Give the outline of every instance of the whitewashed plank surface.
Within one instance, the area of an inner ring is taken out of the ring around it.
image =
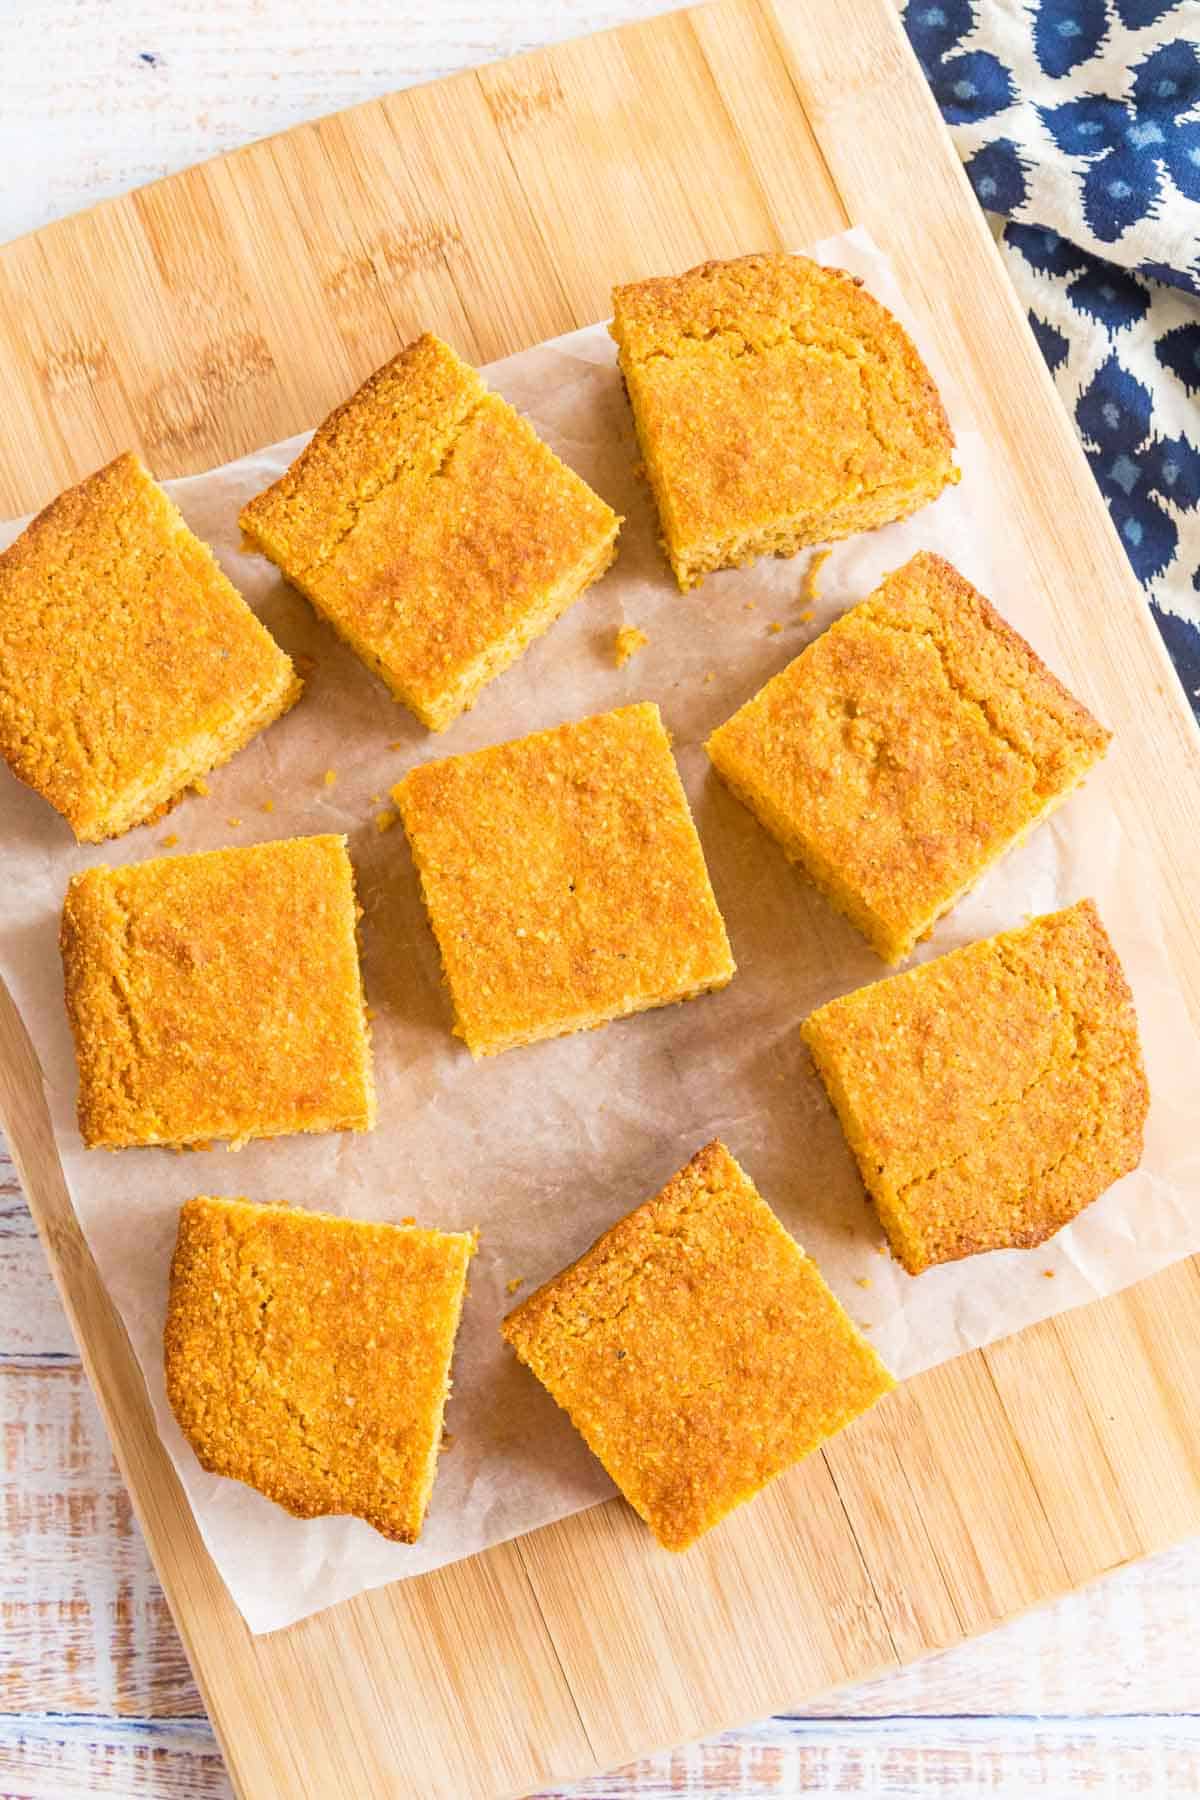
[[[1200,1542],[1113,1575],[1106,1583],[913,1669],[842,1692],[804,1711],[659,1757],[572,1790],[573,1800],[648,1800],[655,1795],[725,1800],[835,1793],[929,1800],[935,1795],[1170,1796],[1200,1794]],[[10,1165],[0,1149],[0,1800],[69,1800],[88,1794],[143,1800],[218,1800],[231,1790],[135,1525]],[[249,140],[387,91],[534,46],[665,10],[659,0],[565,0],[539,8],[518,0],[212,0],[190,8],[157,0],[1,0],[0,241]]]

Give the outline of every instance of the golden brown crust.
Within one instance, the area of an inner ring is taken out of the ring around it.
[[[242,510],[242,528],[426,725],[441,730],[608,566],[614,551],[619,519],[449,347],[427,333],[377,373],[327,419],[286,475]]]
[[[1056,1232],[1140,1161],[1148,1097],[1132,994],[1092,901],[1085,901],[833,1001],[810,1016],[802,1029],[899,1261],[913,1275],[934,1264],[994,1248],[1035,1246]]]
[[[0,556],[0,752],[18,778],[37,791],[66,818],[80,842],[100,842],[162,813],[190,783],[230,756],[297,700],[302,687],[293,667],[136,457],[126,453],[53,501]]]
[[[946,560],[922,551],[812,643],[709,739],[708,754],[727,783],[889,963],[901,960],[994,861],[1072,790],[1105,751],[1110,735],[1045,667],[1030,647]]]
[[[328,835],[154,860],[118,868],[99,865],[72,877],[65,897],[61,933],[66,999],[79,1069],[78,1125],[87,1146],[108,1148],[270,1136],[289,1132],[367,1129],[375,1122],[370,1047],[359,971],[353,874],[343,837]]]
[[[392,791],[412,847],[455,1010],[456,1029],[476,1056],[587,1027],[724,986],[735,968],[686,798],[656,705],[640,703],[487,749],[417,767]]]
[[[419,1535],[436,1466],[451,1359],[474,1236],[361,1222],[286,1207],[201,1196],[182,1205],[172,1266],[163,1346],[167,1395],[182,1430],[206,1471],[244,1482],[300,1518],[348,1513],[364,1519],[386,1537],[411,1544]]]
[[[813,1263],[788,1234],[723,1144],[715,1140],[698,1153],[657,1196],[631,1213],[506,1318],[502,1334],[565,1410],[623,1493],[665,1547],[679,1551],[890,1390],[892,1379],[838,1304]]]
[[[796,255],[760,255],[702,265],[681,275],[632,283],[615,289],[612,327],[668,555],[682,589],[712,569],[797,549],[902,518],[959,478],[952,461],[953,436],[936,386],[903,328],[853,277]]]

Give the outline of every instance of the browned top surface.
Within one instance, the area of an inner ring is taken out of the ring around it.
[[[844,996],[816,1011],[802,1027],[899,1256],[912,1273],[932,1263],[990,1248],[1037,1244],[1139,1161],[1148,1098],[1132,998],[1119,961],[1092,902],[1086,900],[1017,930],[962,948],[921,967]]]
[[[709,262],[678,276],[635,282],[615,289],[613,330],[669,544],[678,549],[790,519],[823,514],[884,486],[942,484],[951,477],[952,434],[935,386],[908,337],[892,315],[849,275],[798,256],[756,255],[725,262]]]
[[[373,1121],[374,1101],[358,962],[353,874],[343,837],[329,835],[167,858],[116,868],[100,865],[71,878],[61,923],[66,995],[80,1071],[79,1119],[86,1143],[108,1146],[271,1135],[293,1131],[365,1128]]]
[[[1178,986],[1200,1018],[1193,898],[1200,887],[1200,791],[1195,730],[1082,454],[889,0],[722,0],[382,100],[249,148],[0,249],[0,356],[6,412],[0,480],[10,514],[30,509],[132,443],[161,475],[191,473],[311,425],[408,340],[431,326],[479,363],[605,316],[613,283],[719,256],[814,242],[853,219],[868,226],[994,449],[994,495],[1017,575],[1042,595],[1054,664],[1116,734],[1104,782],[1147,891],[1156,892]],[[1200,1419],[1184,1398],[1200,1382],[1197,1264],[920,1376],[682,1558],[658,1553],[628,1507],[615,1502],[429,1577],[380,1589],[290,1632],[250,1639],[206,1556],[154,1429],[141,1378],[78,1234],[24,1033],[0,1004],[0,1106],[110,1432],[241,1797],[330,1800],[406,1783],[442,1800],[539,1790],[826,1691],[842,1681],[946,1645],[1200,1528]],[[813,956],[827,958],[832,934],[814,934]]]
[[[660,1192],[604,1234],[582,1257],[531,1296],[505,1320],[504,1335],[574,1422],[619,1487],[668,1548],[681,1549],[877,1399],[893,1384],[881,1363],[841,1309],[813,1263],[788,1234],[723,1144],[715,1140],[698,1153]]]
[[[50,504],[0,558],[0,752],[16,774],[60,810],[80,837],[99,838],[124,798],[154,781],[166,761],[260,707],[294,678],[292,666],[135,456],[125,453]]]
[[[241,521],[250,538],[304,591],[399,693],[420,708],[432,708],[480,656],[518,630],[551,590],[592,566],[618,527],[613,511],[539,439],[533,429],[441,341],[427,332],[386,365],[329,417],[281,480],[245,507]]]
[[[411,842],[462,1036],[473,1050],[482,1052],[595,1022],[726,982],[734,966],[698,839],[657,706],[648,701],[412,770],[393,791]]]
[[[708,748],[718,768],[752,800],[760,797],[770,821],[811,862],[818,877],[870,914],[892,955],[904,954],[931,919],[1103,754],[1109,735],[971,585],[944,558],[920,552],[823,634],[712,735]]]
[[[410,1542],[418,1536],[441,1431],[443,1405],[473,1236],[357,1221],[241,1200],[196,1197],[181,1207],[164,1340],[167,1393],[181,1427],[206,1470],[246,1482],[300,1517],[347,1513],[364,1518],[387,1536]]]

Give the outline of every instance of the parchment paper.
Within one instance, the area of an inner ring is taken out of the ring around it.
[[[487,376],[626,519],[615,569],[443,736],[428,735],[259,557],[240,551],[237,510],[295,457],[300,437],[169,488],[192,525],[287,650],[314,658],[303,701],[165,820],[101,847],[78,848],[58,815],[0,768],[0,832],[5,849],[0,964],[39,1051],[60,1152],[78,1216],[143,1367],[160,1428],[217,1565],[253,1631],[271,1630],[364,1589],[435,1567],[595,1503],[613,1490],[567,1421],[497,1336],[511,1278],[528,1291],[659,1186],[711,1136],[723,1137],[900,1377],[1137,1280],[1200,1247],[1200,1139],[1195,1130],[1194,1085],[1200,1050],[1165,959],[1155,904],[1108,808],[1106,767],[939,926],[922,960],[1088,894],[1095,896],[1135,989],[1153,1095],[1144,1163],[1041,1251],[985,1255],[910,1279],[877,1250],[882,1237],[796,1030],[813,1006],[886,973],[866,944],[804,882],[708,767],[702,739],[845,608],[921,546],[947,554],[1055,666],[1049,617],[992,526],[986,450],[926,343],[958,436],[963,482],[909,522],[838,545],[823,570],[814,619],[804,619],[806,557],[720,574],[681,598],[663,563],[609,337],[599,325],[494,365]],[[175,834],[179,853],[333,829],[348,832],[360,888],[379,1095],[379,1126],[372,1134],[288,1138],[202,1154],[85,1152],[74,1127],[75,1069],[62,1000],[56,926],[68,875],[91,863],[145,860]],[[740,970],[723,993],[475,1064],[456,1038],[402,829],[376,831],[388,788],[410,766],[646,697],[658,701],[671,732]],[[159,1345],[178,1204],[196,1191],[286,1200],[356,1216],[483,1230],[457,1351],[446,1447],[421,1542],[397,1547],[355,1519],[297,1522],[246,1487],[202,1473],[166,1407]],[[818,245],[816,255],[856,271],[902,317],[906,312],[888,268],[861,229]],[[616,627],[627,620],[649,633],[650,644],[618,672],[611,652]]]

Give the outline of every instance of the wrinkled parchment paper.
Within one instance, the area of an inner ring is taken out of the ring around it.
[[[912,521],[834,547],[811,619],[803,589],[807,557],[719,574],[681,598],[664,567],[609,336],[597,325],[492,366],[488,378],[626,519],[615,568],[441,737],[426,733],[260,558],[240,550],[238,507],[282,471],[304,440],[277,445],[209,474],[167,484],[186,516],[284,647],[315,659],[302,702],[164,820],[102,847],[79,848],[51,808],[0,770],[0,834],[5,848],[0,965],[39,1051],[60,1152],[78,1216],[143,1367],[159,1425],[215,1562],[253,1631],[274,1629],[364,1589],[433,1568],[593,1504],[613,1489],[567,1421],[497,1336],[512,1279],[527,1293],[659,1186],[711,1136],[723,1137],[900,1377],[1137,1280],[1200,1247],[1200,1144],[1188,1098],[1200,1051],[1165,958],[1154,905],[1107,806],[1105,768],[939,926],[922,960],[1088,894],[1095,896],[1134,986],[1154,1096],[1144,1162],[1044,1249],[982,1256],[911,1279],[877,1251],[882,1238],[796,1026],[815,1005],[886,973],[866,944],[795,873],[773,842],[717,781],[700,746],[708,733],[890,569],[924,546],[948,555],[1055,666],[1047,612],[1022,580],[991,517],[987,454],[960,399],[943,380],[965,478]],[[56,926],[68,875],[88,864],[148,859],[177,835],[177,853],[323,831],[347,832],[360,888],[379,1095],[379,1127],[371,1134],[288,1138],[202,1153],[84,1151],[75,1128],[75,1065],[62,1002]],[[657,700],[671,732],[740,971],[723,993],[475,1064],[456,1038],[402,828],[376,830],[389,786],[415,762],[469,750],[641,698]],[[420,1544],[393,1546],[356,1519],[298,1522],[246,1487],[202,1473],[166,1405],[159,1347],[178,1203],[197,1192],[279,1199],[362,1217],[483,1231],[457,1350],[446,1447]],[[903,317],[891,273],[863,231],[823,242],[815,254],[857,272]],[[618,672],[612,642],[623,621],[647,631],[650,644]]]

